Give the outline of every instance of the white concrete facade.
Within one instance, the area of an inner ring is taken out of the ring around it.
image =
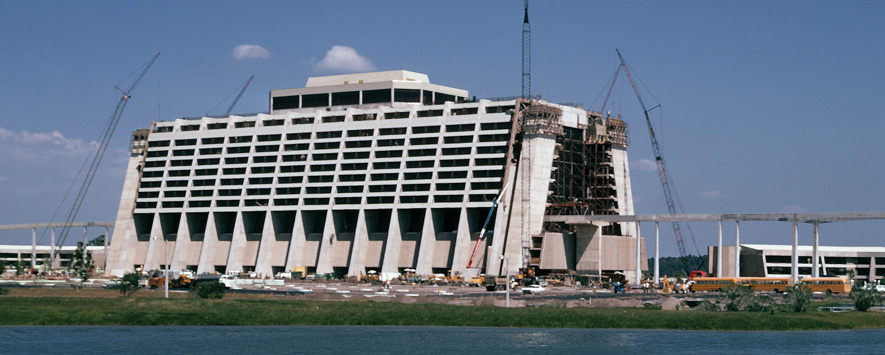
[[[398,71],[312,78],[307,88],[272,91],[270,114],[217,118],[207,117],[153,123],[151,129],[137,131],[109,253],[108,269],[117,276],[138,267],[157,269],[168,257],[171,269],[195,268],[197,272],[253,271],[264,276],[302,266],[315,273],[357,276],[373,269],[388,279],[411,267],[419,274],[444,273],[449,270],[463,274],[516,272],[520,265],[521,172],[517,171],[514,147],[519,129],[517,118],[521,105],[550,105],[563,111],[560,125],[578,128],[588,126],[588,113],[580,109],[536,101],[525,103],[519,100],[464,102],[468,91],[430,84],[425,74]],[[530,221],[532,235],[543,235],[543,215],[556,147],[551,139],[532,144],[531,195],[532,207]],[[612,153],[619,183],[626,190],[619,190],[619,210],[633,213],[625,149]],[[509,186],[494,214],[471,271],[465,267],[493,202],[505,186]],[[389,102],[362,103],[372,90],[390,91]],[[336,105],[336,93],[346,93],[337,104],[358,97],[358,104]],[[304,107],[304,102],[321,103],[324,92],[330,94],[325,106]],[[509,257],[509,270],[502,270],[498,255]],[[450,96],[454,101],[435,102]]]

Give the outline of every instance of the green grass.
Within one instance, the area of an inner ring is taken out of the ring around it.
[[[877,328],[885,327],[885,314],[853,312],[842,313],[775,313],[668,311],[637,309],[612,309],[506,308],[423,304],[402,304],[394,302],[337,302],[270,300],[245,300],[241,299],[207,300],[192,298],[163,299],[155,298],[27,297],[5,296],[0,298],[0,325],[135,325],[139,326],[200,325],[360,325],[447,326],[568,328],[617,328],[695,330],[815,330]]]

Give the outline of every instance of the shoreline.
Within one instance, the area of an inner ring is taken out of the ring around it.
[[[827,312],[787,313],[683,311],[672,311],[642,308],[597,308],[581,307],[569,308],[537,305],[518,308],[496,307],[497,297],[481,297],[479,303],[469,306],[448,303],[450,297],[400,297],[396,299],[352,298],[345,300],[311,300],[302,295],[230,294],[219,300],[204,300],[186,292],[172,292],[169,299],[164,299],[162,291],[141,290],[128,299],[114,290],[92,289],[68,289],[10,288],[10,294],[0,297],[0,326],[216,326],[221,325],[244,326],[298,325],[309,326],[331,325],[410,326],[446,326],[532,328],[635,329],[664,330],[755,331],[800,331],[885,328],[885,313],[871,312]]]

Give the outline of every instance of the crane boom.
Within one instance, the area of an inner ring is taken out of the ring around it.
[[[247,81],[236,97],[231,104],[225,113],[224,116],[228,116],[245,91],[247,89],[251,82],[254,77],[254,75],[252,75]]]
[[[88,191],[112,136],[128,101],[131,97],[131,93],[157,59],[160,53],[157,53],[144,68],[140,74],[125,91],[117,87],[123,94],[117,104],[115,111],[109,120],[92,160],[81,187],[72,205],[60,234],[60,241],[57,245],[62,245],[81,206]]]
[[[656,106],[650,109],[647,108],[641,96],[630,71],[624,59],[618,50],[616,50],[619,57],[620,63],[619,69],[623,69],[639,102],[644,114],[658,171],[667,207],[670,214],[676,214],[680,213],[681,205],[678,200],[678,196],[672,191],[672,180],[667,169],[660,145],[654,132],[648,113],[661,105]],[[693,269],[686,258],[688,254],[685,247],[682,230],[681,222],[676,221],[671,223],[678,250],[687,272]]]
[[[477,241],[474,247],[468,262],[467,268],[471,268],[474,260],[475,254],[480,244],[484,239],[487,227],[494,213],[495,209],[502,199],[507,188],[507,186],[505,185],[498,197],[494,202],[484,223]]]

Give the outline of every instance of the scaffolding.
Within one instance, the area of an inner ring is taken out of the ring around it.
[[[564,134],[557,136],[558,158],[554,162],[554,168],[551,174],[551,188],[546,215],[613,215],[618,213],[617,191],[615,177],[615,168],[612,163],[612,146],[625,146],[629,145],[627,128],[623,120],[613,117],[602,118],[598,113],[588,112],[589,125],[576,128],[565,127]],[[571,228],[566,225],[558,223],[546,223],[545,230],[553,232],[571,232]],[[619,224],[605,227],[604,234],[620,235]]]

